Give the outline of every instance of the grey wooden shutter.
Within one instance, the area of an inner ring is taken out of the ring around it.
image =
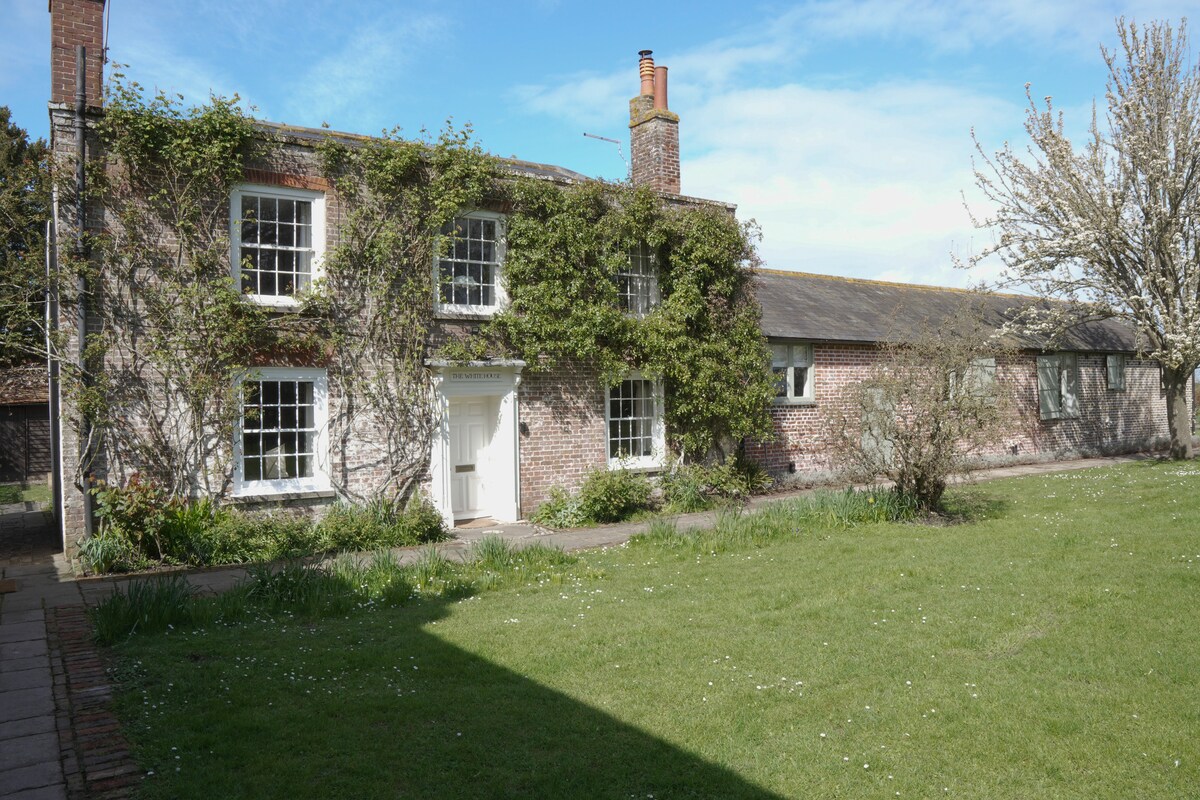
[[[1053,419],[1058,417],[1061,411],[1058,360],[1057,356],[1037,356],[1037,374],[1040,415],[1042,419]]]

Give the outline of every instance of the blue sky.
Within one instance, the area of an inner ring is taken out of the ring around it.
[[[892,1],[771,3],[527,0],[496,2],[317,2],[313,0],[110,0],[109,56],[140,82],[203,101],[210,92],[241,95],[265,119],[369,134],[397,125],[409,133],[470,122],[486,150],[617,179],[625,172],[615,146],[583,137],[584,131],[619,139],[628,158],[627,101],[637,90],[637,50],[653,48],[657,62],[670,68],[670,107],[680,115],[683,193],[738,203],[741,218],[756,218],[764,231],[759,251],[769,267],[936,284],[967,286],[990,272],[965,273],[951,266],[950,251],[967,255],[989,236],[972,228],[962,205],[962,191],[976,209],[987,210],[972,194],[972,128],[989,151],[1021,138],[1026,82],[1038,98],[1051,94],[1073,130],[1084,130],[1093,97],[1103,97],[1105,73],[1098,46],[1116,43],[1114,17],[1179,20],[1194,2]],[[0,0],[0,104],[12,107],[16,123],[38,136],[47,130],[49,16],[45,0]]]

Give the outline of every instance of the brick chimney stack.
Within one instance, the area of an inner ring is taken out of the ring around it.
[[[638,186],[648,186],[661,193],[680,194],[680,175],[678,127],[679,117],[667,109],[667,67],[655,65],[651,51],[645,49],[639,53],[640,94],[630,100],[631,159],[632,183]]]
[[[76,49],[80,44],[86,48],[86,89],[88,106],[97,107],[102,106],[102,72],[104,53],[103,15],[105,0],[50,0],[49,7],[51,18],[51,103],[74,104],[76,89]]]

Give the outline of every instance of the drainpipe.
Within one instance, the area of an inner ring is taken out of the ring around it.
[[[52,471],[52,505],[60,536],[63,536],[61,438],[60,366],[55,346],[58,329],[59,301],[57,281],[60,272],[57,258],[55,221],[58,212],[57,197],[55,197],[51,219],[47,220],[45,245],[47,286],[46,305],[46,342],[48,365],[48,384],[50,431],[50,444]]]
[[[86,47],[78,44],[76,51],[75,131],[76,161],[75,181],[76,203],[75,255],[80,260],[86,258],[85,234],[86,224],[86,160]],[[83,494],[83,517],[85,536],[90,538],[94,532],[93,507],[89,486],[94,454],[90,439],[91,429],[86,419],[80,418],[80,443],[84,446],[83,461],[85,467]],[[87,304],[88,288],[86,279],[81,273],[78,283],[78,335],[79,349],[78,356],[82,378],[85,374],[85,355],[87,339]]]

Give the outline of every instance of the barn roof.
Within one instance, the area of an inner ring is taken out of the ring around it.
[[[969,290],[849,278],[837,276],[763,269],[754,271],[755,292],[763,311],[762,328],[767,337],[842,342],[870,342],[903,341],[914,337],[924,328],[938,328],[967,305],[979,309],[986,324],[998,328],[1029,306],[1050,307],[1046,300],[1023,295],[976,292]],[[1079,323],[1057,339],[1052,349],[1083,351],[1135,353],[1138,349],[1135,330],[1113,319]],[[1013,343],[1025,349],[1044,349],[1048,342],[1025,335]]]

